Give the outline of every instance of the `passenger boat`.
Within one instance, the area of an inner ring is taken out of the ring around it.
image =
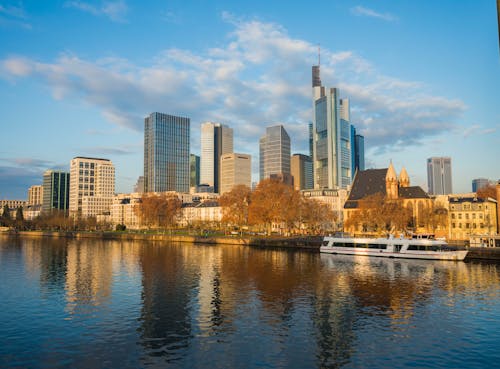
[[[459,261],[464,260],[468,252],[467,250],[458,250],[447,245],[445,241],[441,240],[425,239],[409,239],[401,237],[397,238],[390,236],[387,238],[363,238],[339,237],[325,236],[319,252],[335,254],[361,255],[383,257],[420,259],[449,260]]]

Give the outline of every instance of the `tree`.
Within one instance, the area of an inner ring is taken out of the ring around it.
[[[142,224],[149,228],[169,227],[175,223],[180,213],[182,202],[176,195],[165,193],[144,193],[141,198],[140,202],[134,209],[140,219]]]
[[[274,179],[265,179],[259,183],[256,189],[252,194],[251,201],[249,208],[249,223],[257,225],[264,225],[270,233],[273,223],[284,225],[288,230],[300,219],[300,203],[302,198],[299,191],[293,189],[293,187],[285,184]]]
[[[300,205],[300,209],[299,228],[301,225],[300,223],[304,224],[309,231],[315,234],[331,229],[332,223],[336,221],[336,217],[331,207],[314,199],[306,198],[302,198]]]
[[[16,221],[19,222],[23,222],[24,220],[23,207],[21,206],[17,208],[16,213]]]
[[[497,199],[496,188],[494,185],[488,185],[478,190],[476,193],[478,197],[483,199],[492,198],[498,201],[500,199]]]
[[[2,225],[7,226],[9,226],[11,223],[11,218],[9,206],[6,203],[3,208],[3,210],[1,220]]]
[[[220,197],[219,202],[222,209],[223,216],[222,217],[222,222],[228,224],[240,227],[248,224],[249,205],[250,205],[252,192],[250,188],[244,185],[237,185],[230,191],[225,193]]]

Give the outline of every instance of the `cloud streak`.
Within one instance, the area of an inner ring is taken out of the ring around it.
[[[76,0],[68,1],[63,5],[68,8],[72,8],[91,14],[95,16],[104,16],[115,22],[125,22],[128,9],[126,2],[122,0],[112,1],[103,1],[98,5],[94,5],[88,2]]]
[[[124,59],[110,58],[90,61],[71,54],[63,54],[50,63],[21,57],[11,57],[0,61],[0,74],[10,80],[20,78],[35,78],[51,88],[54,98],[60,100],[77,97],[100,109],[105,119],[118,125],[142,132],[144,116],[154,111],[190,117],[192,124],[192,143],[195,151],[199,143],[197,134],[200,122],[208,120],[229,124],[235,130],[235,150],[257,154],[255,144],[266,126],[283,123],[291,135],[294,150],[307,152],[307,125],[312,115],[310,71],[315,59],[317,46],[307,41],[290,37],[281,25],[237,18],[225,12],[222,18],[234,27],[227,37],[227,44],[198,53],[192,51],[173,48],[162,51],[150,65],[135,65]],[[335,52],[323,48],[321,72],[324,86],[340,86],[341,96],[351,99],[352,120],[369,145],[382,152],[420,144],[425,140],[454,128],[457,119],[467,107],[462,101],[428,94],[424,83],[399,79],[380,73],[372,63],[349,50]]]
[[[381,13],[376,11],[372,9],[361,6],[360,7],[359,5],[352,8],[351,7],[351,11],[352,15],[369,17],[391,22],[396,21],[399,19],[397,17],[389,13]]]

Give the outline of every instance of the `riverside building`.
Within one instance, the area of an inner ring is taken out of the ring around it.
[[[83,157],[76,157],[70,161],[70,173],[69,210],[71,215],[76,216],[88,217],[93,216],[109,215],[112,202],[115,192],[115,168],[111,161],[107,159]]]
[[[166,191],[189,192],[190,171],[189,167],[190,135],[190,119],[157,112],[154,112],[145,118],[144,135],[144,192],[162,192]]]

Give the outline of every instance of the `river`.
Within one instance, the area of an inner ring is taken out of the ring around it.
[[[51,368],[400,368],[408,367],[437,368],[485,368],[500,362],[500,263],[420,261],[318,254],[313,252],[254,248],[245,246],[222,246],[133,241],[76,240],[43,238],[18,238],[1,236],[0,244],[0,367]]]

